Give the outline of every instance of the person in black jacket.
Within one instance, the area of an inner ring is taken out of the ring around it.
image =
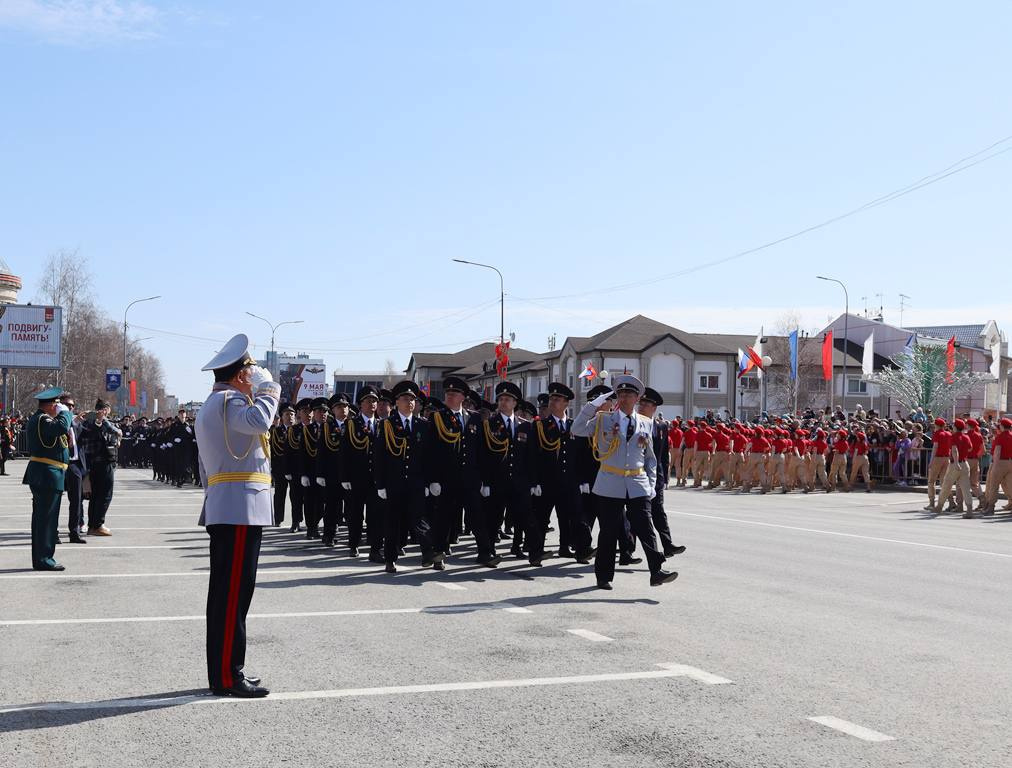
[[[496,559],[495,538],[499,523],[507,512],[517,527],[512,554],[522,556],[518,539],[522,525],[530,564],[537,567],[550,555],[544,550],[545,530],[530,501],[543,493],[538,481],[538,465],[533,453],[537,438],[532,423],[518,420],[514,412],[517,404],[522,400],[522,393],[514,383],[506,381],[496,386],[497,409],[481,426],[480,432],[472,442],[475,456],[471,463],[477,470],[480,482],[479,492],[483,500],[481,513],[477,517],[474,533],[478,544],[479,563],[486,564]]]
[[[344,509],[348,533],[349,555],[356,558],[359,554],[364,522],[368,524],[369,561],[383,564],[383,538],[384,526],[382,501],[377,497],[373,467],[375,450],[380,434],[380,421],[376,414],[378,391],[370,385],[365,385],[359,391],[357,397],[359,412],[346,422],[339,454],[340,466],[340,481],[345,500]]]
[[[279,414],[269,433],[269,440],[271,455],[271,471],[274,490],[274,525],[279,526],[285,521],[285,500],[288,493],[291,476],[288,465],[288,434],[293,422],[295,414],[295,409],[289,402],[282,402],[279,407]]]
[[[71,430],[68,434],[68,447],[69,461],[65,476],[65,489],[68,501],[68,520],[69,542],[77,544],[84,544],[88,542],[84,537],[84,479],[89,472],[85,453],[80,447],[80,439],[84,421],[76,414],[76,399],[67,392],[60,397],[60,402],[66,406],[74,417]]]
[[[343,521],[344,515],[343,507],[344,497],[340,473],[340,454],[343,443],[343,436],[346,426],[350,402],[344,393],[336,393],[327,401],[331,412],[323,423],[317,462],[316,478],[318,483],[323,478],[323,528],[322,545],[329,547],[335,546],[335,539],[338,525]]]
[[[429,522],[426,517],[426,498],[428,494],[430,458],[425,449],[431,444],[429,436],[430,423],[414,412],[421,393],[414,381],[401,381],[391,390],[396,409],[383,423],[374,458],[374,475],[378,498],[387,503],[384,537],[384,556],[387,573],[395,573],[403,533],[410,528],[415,542],[422,549],[422,567],[431,567],[444,559],[444,553],[435,551]]]
[[[670,449],[668,437],[669,423],[656,416],[657,408],[663,404],[663,397],[655,390],[647,386],[639,401],[638,411],[641,415],[653,419],[653,447],[657,462],[657,471],[655,487],[655,495],[651,501],[651,517],[663,547],[665,558],[685,552],[685,547],[673,544],[666,512],[664,506],[664,491],[669,481],[669,469]]]
[[[121,437],[121,431],[107,419],[111,408],[110,404],[100,399],[96,403],[95,411],[85,419],[80,436],[79,449],[85,453],[91,485],[91,497],[88,507],[88,535],[108,536],[112,533],[105,525],[107,512],[113,495],[114,471],[118,456],[118,444]]]

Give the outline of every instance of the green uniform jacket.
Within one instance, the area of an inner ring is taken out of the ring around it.
[[[72,424],[72,417],[69,411],[61,411],[54,420],[40,410],[31,416],[25,428],[30,458],[22,483],[44,490],[63,492],[66,466],[69,461],[68,441],[67,434]],[[36,457],[47,461],[35,461]],[[58,465],[46,463],[52,461]]]

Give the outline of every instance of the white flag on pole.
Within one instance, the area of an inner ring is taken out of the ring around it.
[[[872,331],[864,344],[863,352],[862,371],[863,375],[867,376],[872,374],[874,370],[874,354],[873,350],[874,338],[874,331]]]

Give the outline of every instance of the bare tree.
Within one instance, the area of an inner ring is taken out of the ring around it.
[[[800,330],[800,314],[792,310],[779,317],[773,327],[774,335],[767,337],[764,353],[772,359],[767,375],[767,390],[768,410],[775,413],[785,413],[804,410],[815,406],[826,398],[826,389],[818,374],[822,362],[817,342],[809,333]],[[798,367],[797,378],[791,379],[789,334],[799,330],[798,349]]]
[[[403,373],[397,370],[395,362],[391,359],[387,359],[385,362],[384,373],[384,387],[389,389],[403,377]]]

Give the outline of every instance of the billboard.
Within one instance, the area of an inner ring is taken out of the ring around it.
[[[326,369],[324,364],[320,363],[293,364],[289,363],[279,365],[279,382],[282,387],[282,399],[294,403],[303,398],[326,397]]]
[[[0,305],[0,367],[17,368],[58,369],[62,368],[62,308],[49,306],[13,305]]]

